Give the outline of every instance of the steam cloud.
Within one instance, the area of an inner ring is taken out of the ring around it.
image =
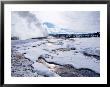
[[[36,37],[44,37],[48,35],[46,30],[44,29],[43,28],[41,25],[40,21],[36,18],[36,16],[28,11],[13,11],[11,17],[12,15],[11,19],[12,17],[12,24],[11,22],[12,26],[12,31],[11,29],[12,36],[16,36],[20,38],[22,40],[31,38]]]

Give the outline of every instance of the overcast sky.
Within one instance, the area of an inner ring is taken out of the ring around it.
[[[52,32],[53,33],[73,33],[77,32],[81,33],[84,32],[84,33],[99,32],[100,30],[100,12],[98,11],[63,11],[65,12],[57,11],[58,12],[52,11],[54,12],[50,11],[51,12],[45,11],[47,12],[43,11],[44,12],[38,11],[40,12],[36,11],[32,12],[28,11],[12,11],[11,19],[12,29],[11,31],[13,36],[18,36],[22,38],[29,38],[43,36],[47,35],[47,34]],[[51,27],[54,26],[53,28]]]
[[[72,11],[56,12],[49,12],[45,11],[47,12],[31,12],[32,14],[36,14],[35,15],[39,20],[41,23],[44,22],[49,22],[54,24],[58,27],[69,29],[70,29],[76,32],[95,32],[100,31],[100,12],[98,11],[73,11],[72,13]]]

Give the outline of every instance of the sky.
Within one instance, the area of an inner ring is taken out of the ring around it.
[[[11,23],[12,27],[11,32],[12,32],[12,36],[17,36],[25,39],[35,37],[41,37],[49,35],[47,34],[62,33],[84,33],[99,32],[100,30],[100,12],[98,11],[12,11],[11,18]]]
[[[62,12],[30,12],[36,15],[35,16],[39,19],[41,23],[45,22],[54,23],[52,24],[56,25],[57,28],[64,28],[68,30],[68,29],[74,32],[95,32],[100,31],[100,12],[98,11],[66,11]]]

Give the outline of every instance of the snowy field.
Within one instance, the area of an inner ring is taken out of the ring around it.
[[[78,70],[83,71],[84,68],[86,74],[86,70],[88,70],[97,74],[100,76],[100,38],[96,37],[88,38],[72,38],[66,39],[56,38],[49,36],[48,38],[44,39],[37,39],[19,40],[12,40],[12,45],[11,51],[12,49],[12,54],[13,56],[13,52],[15,56],[13,57],[12,55],[12,72],[13,70],[12,74],[11,72],[12,76],[17,76],[17,74],[16,73],[23,73],[23,70],[20,70],[21,68],[18,69],[18,71],[16,71],[15,67],[13,64],[13,59],[18,54],[27,59],[30,61],[31,61],[31,67],[29,68],[33,68],[30,70],[34,71],[34,74],[28,75],[26,75],[27,71],[25,74],[20,76],[34,76],[38,77],[43,76],[52,77],[61,76],[61,77],[63,76],[58,73],[57,74],[58,68],[59,67],[60,67],[60,71],[67,68],[64,68],[63,66],[69,66],[72,70],[74,69],[79,72]],[[78,75],[76,76],[86,76],[82,74]],[[22,63],[20,67],[23,66]],[[69,71],[73,73],[71,70]],[[22,72],[17,72],[19,71],[21,71]],[[63,67],[62,70],[61,67]],[[28,63],[27,61],[26,63]],[[21,57],[20,58],[21,60]]]

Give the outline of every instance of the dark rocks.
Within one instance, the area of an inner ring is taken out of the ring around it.
[[[33,46],[31,47],[35,47],[37,46]]]
[[[37,72],[34,72],[34,67],[33,69],[32,64],[35,62],[33,62],[27,58],[25,58],[22,54],[15,52],[11,54],[13,55],[11,58],[11,76],[14,77],[38,77],[38,76]],[[19,54],[19,59],[18,57]]]
[[[10,40],[19,40],[19,37],[14,36],[10,38],[12,39]]]
[[[77,69],[70,66],[67,67],[67,66],[63,68],[62,72],[60,72],[58,70],[57,74],[59,72],[59,75],[63,77],[99,77],[100,75],[101,74],[97,73],[96,72],[89,69]],[[61,71],[61,70],[60,69],[60,71]]]
[[[55,49],[58,51],[67,51],[76,50],[76,48],[72,47],[70,48],[61,48]]]
[[[76,48],[69,48],[72,50],[76,50]]]
[[[98,48],[85,48],[84,50],[83,48],[82,54],[89,57],[93,57],[97,59],[98,60],[100,60],[100,49]]]
[[[100,56],[92,54],[91,54],[84,52],[83,53],[84,55],[89,57],[93,57],[97,59],[98,60],[100,60]]]
[[[46,58],[51,58],[52,59],[54,57],[48,54],[44,54],[39,57],[41,57],[45,59]]]
[[[78,51],[75,51],[75,53],[78,53]]]
[[[78,72],[82,74],[83,76],[92,77],[99,77],[100,75],[101,74],[97,73],[96,72],[89,69],[87,69],[81,68],[83,69],[79,69]]]

